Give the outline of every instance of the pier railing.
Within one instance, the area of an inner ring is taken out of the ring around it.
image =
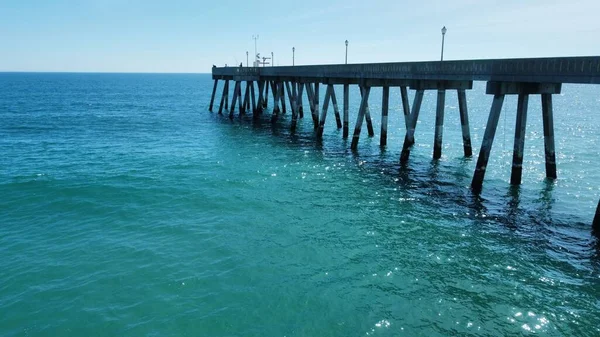
[[[272,78],[284,77],[297,78],[309,77],[314,78],[343,79],[385,79],[430,80],[478,81],[501,81],[547,83],[577,83],[600,84],[600,57],[559,57],[555,58],[509,59],[442,61],[387,63],[365,64],[345,64],[271,67],[215,67],[212,72],[213,78],[222,79],[245,76]]]

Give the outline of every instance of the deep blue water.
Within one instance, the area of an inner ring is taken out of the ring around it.
[[[469,188],[491,101],[480,82],[467,93],[475,157],[463,158],[456,94],[447,94],[443,158],[431,161],[435,113],[435,92],[425,96],[409,164],[403,168],[397,163],[405,130],[398,90],[392,88],[387,149],[379,148],[381,89],[372,89],[370,105],[377,136],[368,138],[365,124],[357,153],[352,153],[330,113],[322,142],[317,142],[308,113],[294,134],[289,133],[290,112],[271,125],[268,111],[256,121],[250,115],[232,120],[207,110],[213,83],[208,74],[80,74],[0,73],[0,336],[92,335],[97,336],[250,336],[414,336],[487,335],[600,336],[600,245],[591,232],[591,222],[600,194],[600,95],[596,86],[564,85],[562,94],[554,96],[558,180],[545,180],[540,97],[530,97],[523,180],[521,187],[509,186],[517,98],[506,98],[481,196],[474,196]],[[358,91],[351,88],[350,132],[358,110]]]

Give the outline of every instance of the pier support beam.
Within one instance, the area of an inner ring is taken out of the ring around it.
[[[284,85],[285,81],[282,81],[280,84],[279,88],[280,92],[279,94],[281,102],[281,111],[284,115],[286,112],[285,92]]]
[[[389,86],[383,86],[382,93],[382,112],[381,123],[380,146],[384,148],[387,144],[387,133],[388,121],[389,99]]]
[[[523,156],[525,139],[527,114],[528,100],[528,94],[518,94],[518,100],[516,122],[513,154],[513,158],[511,176],[511,185],[521,185]]]
[[[364,114],[365,114],[365,118],[367,125],[368,135],[369,137],[373,137],[374,135],[374,131],[371,118],[369,107],[367,102],[366,108]],[[365,87],[361,87],[361,96],[365,95],[364,94]]]
[[[344,139],[348,138],[349,130],[349,85],[348,83],[344,83],[343,88],[343,137]]]
[[[236,102],[239,102],[239,109],[241,114],[242,107],[241,88],[241,83],[240,81],[236,81],[235,83],[233,96],[231,104],[231,108],[229,111],[229,118],[232,119],[234,115],[235,110]]]
[[[319,99],[319,82],[315,82],[314,85],[314,90],[313,94],[314,102],[314,106],[315,110],[313,114],[314,121],[314,125],[315,129],[317,129],[319,125],[319,116],[320,112]]]
[[[243,104],[240,108],[240,114],[242,114],[246,112],[246,110],[249,110],[249,81],[246,81],[246,86],[244,95]]]
[[[317,119],[315,115],[314,96],[314,92],[313,87],[311,83],[306,83],[305,85],[306,87],[307,95],[311,112],[311,116],[315,127],[318,127],[318,124]]]
[[[298,108],[297,83],[293,82],[292,83],[292,92],[291,96],[292,100],[291,104],[292,114],[292,119],[291,132],[295,132],[297,124],[299,106]],[[289,96],[289,91],[288,94]]]
[[[212,112],[213,110],[213,105],[216,92],[216,91],[218,84],[218,79],[215,79],[210,102],[209,107],[209,111]]]
[[[410,113],[409,120],[409,125],[406,133],[402,151],[401,153],[400,160],[401,163],[405,163],[408,161],[410,154],[410,150],[415,141],[414,140],[414,136],[415,130],[419,115],[420,109],[424,94],[424,90],[420,89],[416,91],[411,114]]]
[[[263,82],[265,83],[264,87],[265,92],[263,98],[264,96],[263,107],[264,109],[268,108],[268,101],[269,93],[270,81],[266,80],[268,81]]]
[[[442,151],[443,135],[444,114],[445,104],[445,89],[438,89],[437,96],[436,118],[436,122],[434,140],[433,159],[437,159],[441,158]]]
[[[273,82],[271,83],[272,87],[272,91],[275,96],[274,97],[274,106],[273,108],[271,122],[276,122],[279,116],[280,109],[279,108],[279,100],[280,102],[279,96],[280,92],[279,87],[279,83]]]
[[[599,200],[594,219],[592,225],[593,230],[599,237],[600,235],[600,200]]]
[[[257,108],[255,94],[254,81],[250,81],[250,93],[252,109],[253,114],[256,115],[257,111]]]
[[[330,88],[330,96],[333,107],[336,120],[336,124],[338,129],[342,128],[342,125],[336,97],[335,90],[333,84],[329,84]]]
[[[265,83],[264,81],[257,81],[258,91],[257,111],[258,113],[262,113],[264,106],[263,98],[263,94]]]
[[[303,117],[303,99],[304,87],[304,83],[300,82],[298,83],[297,84],[298,88],[297,89],[297,94],[296,103],[298,111],[299,117],[301,120]]]
[[[484,139],[483,140],[471,185],[472,190],[476,193],[481,192],[482,184],[484,178],[489,158],[489,156],[492,146],[501,111],[505,96],[504,94],[495,94],[493,100],[493,101],[484,135]]]
[[[464,153],[465,157],[472,157],[472,149],[469,123],[466,97],[466,93],[464,89],[458,89],[457,92],[459,107],[460,118],[461,122]]]
[[[331,98],[331,93],[333,89],[333,85],[329,84],[327,87],[322,110],[321,115],[319,122],[319,126],[317,134],[317,139],[322,139],[323,132],[324,130],[324,126],[326,119],[329,102]]]
[[[226,80],[224,85],[220,102],[218,114],[222,114],[223,108],[227,101],[228,90],[229,82],[230,81]]]
[[[226,81],[227,89],[226,87],[225,98],[225,110],[229,110],[229,102],[228,104],[229,98],[229,81]]]
[[[544,136],[545,154],[546,174],[546,178],[557,179],[556,166],[555,152],[554,129],[553,119],[552,100],[552,94],[541,94],[542,104],[543,124]]]
[[[286,81],[285,84],[287,94],[290,107],[293,113],[295,112],[294,107],[294,99],[292,94],[292,90],[290,88],[290,81]],[[295,85],[292,81],[291,84],[295,89]],[[297,111],[296,112],[297,114]]]
[[[482,188],[482,184],[485,173],[494,136],[498,121],[503,100],[505,95],[518,95],[517,117],[515,133],[515,142],[513,156],[513,162],[511,176],[511,184],[521,184],[523,155],[527,111],[528,95],[537,94],[542,95],[542,109],[544,120],[544,127],[547,177],[552,178],[556,177],[556,171],[553,130],[551,95],[560,93],[561,89],[561,83],[504,82],[491,81],[487,83],[486,94],[494,94],[494,98],[477,164],[471,186],[474,193],[479,193]]]
[[[357,150],[358,143],[360,135],[362,124],[366,116],[366,112],[368,105],[368,99],[370,92],[371,87],[365,86],[366,87],[361,87],[361,91],[362,95],[361,102],[356,122],[351,147],[353,151]]]
[[[400,88],[402,105],[405,124],[406,130],[408,130],[410,126],[409,119],[410,121],[410,108],[408,96],[407,87],[405,86],[401,86]]]

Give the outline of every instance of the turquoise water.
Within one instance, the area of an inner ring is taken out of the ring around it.
[[[531,97],[522,187],[508,185],[513,142],[516,98],[506,98],[481,197],[472,196],[469,187],[491,102],[480,82],[467,94],[475,159],[463,159],[456,94],[447,94],[443,158],[432,162],[435,92],[425,96],[409,165],[403,169],[397,164],[404,132],[398,91],[392,91],[388,149],[379,149],[381,89],[372,90],[370,104],[377,136],[369,139],[364,128],[358,152],[353,155],[330,114],[322,143],[316,143],[310,118],[301,119],[296,135],[289,134],[290,112],[272,126],[268,114],[255,121],[249,116],[232,120],[207,111],[212,85],[210,75],[107,74],[0,74],[0,335],[5,336],[362,336],[538,335],[545,336],[600,336],[600,245],[589,228],[600,194],[600,96],[595,86],[566,85],[554,101],[559,180],[545,181],[540,98]],[[358,91],[351,88],[351,128],[358,108]]]

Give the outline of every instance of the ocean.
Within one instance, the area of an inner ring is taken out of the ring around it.
[[[464,159],[456,93],[447,93],[443,154],[440,161],[432,161],[436,93],[426,92],[409,163],[403,168],[398,162],[405,130],[398,88],[392,88],[387,148],[379,148],[381,89],[373,89],[369,101],[376,137],[368,138],[365,125],[355,154],[336,126],[331,107],[322,142],[317,142],[305,97],[305,115],[294,134],[290,133],[291,111],[272,124],[269,109],[257,120],[249,114],[232,119],[207,110],[213,83],[209,74],[0,73],[0,336],[454,336],[479,335],[600,336],[600,244],[590,228],[600,194],[600,97],[596,86],[566,85],[554,101],[558,180],[546,181],[540,96],[530,96],[522,186],[509,185],[516,111],[516,96],[506,98],[481,195],[474,195],[469,188],[492,100],[480,81],[467,94],[474,157]],[[356,87],[350,89],[350,135],[354,127],[360,96]],[[343,88],[336,88],[340,106]],[[223,83],[217,89],[216,108]]]

